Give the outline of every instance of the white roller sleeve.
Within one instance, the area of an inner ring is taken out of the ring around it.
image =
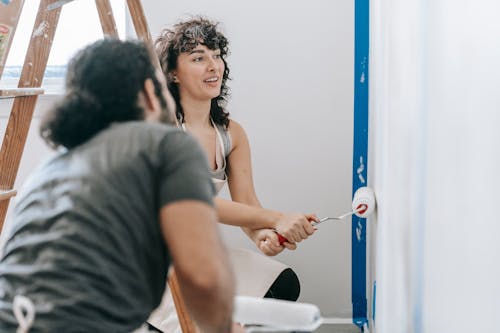
[[[233,317],[233,321],[249,326],[255,325],[261,327],[255,327],[248,330],[255,332],[261,330],[269,332],[274,330],[281,331],[307,331],[311,332],[318,328],[321,324],[322,320],[319,308],[313,304],[292,302],[272,299],[267,299],[243,296],[237,296],[235,299],[235,309]]]
[[[352,205],[352,210],[357,211],[359,207],[365,206],[367,209],[355,213],[358,217],[365,218],[372,214],[375,209],[376,205],[375,193],[371,188],[367,187],[360,187],[355,193],[353,198]]]

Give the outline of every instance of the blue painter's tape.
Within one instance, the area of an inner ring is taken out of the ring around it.
[[[373,287],[372,304],[372,320],[375,321],[376,303],[376,281],[374,281],[373,283]]]
[[[368,139],[368,97],[369,63],[369,0],[355,0],[355,48],[354,71],[355,78],[354,83],[354,134],[353,157],[353,183],[352,195],[359,188],[367,185]],[[361,218],[354,216],[352,220],[352,288],[353,322],[357,325],[362,328],[367,321],[366,270],[366,219]]]

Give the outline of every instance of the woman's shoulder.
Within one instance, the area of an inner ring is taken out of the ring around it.
[[[229,119],[229,123],[227,128],[231,135],[233,136],[244,135],[245,133],[245,131],[242,125],[236,121],[232,119]]]
[[[232,150],[237,147],[241,145],[246,146],[244,145],[248,145],[248,139],[245,131],[242,125],[236,121],[232,119],[231,118],[228,127],[228,131],[231,137],[232,141]]]

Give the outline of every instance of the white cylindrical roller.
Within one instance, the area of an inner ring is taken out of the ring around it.
[[[352,208],[355,213],[358,217],[365,218],[369,216],[375,209],[376,203],[374,191],[368,187],[361,187],[355,192],[352,204]]]
[[[301,331],[308,332],[313,331],[321,325],[322,320],[319,308],[315,305],[306,303],[293,302],[289,301],[242,296],[235,297],[235,308],[233,316],[234,322],[238,322],[246,325],[259,327],[266,332],[273,331],[278,328],[280,332],[287,331]],[[257,328],[251,331],[259,331]]]

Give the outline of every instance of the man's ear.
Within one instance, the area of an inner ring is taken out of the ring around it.
[[[145,119],[149,118],[156,115],[161,112],[161,107],[158,98],[155,93],[155,86],[152,79],[149,78],[144,81],[144,88],[139,97],[143,108],[145,113]]]

